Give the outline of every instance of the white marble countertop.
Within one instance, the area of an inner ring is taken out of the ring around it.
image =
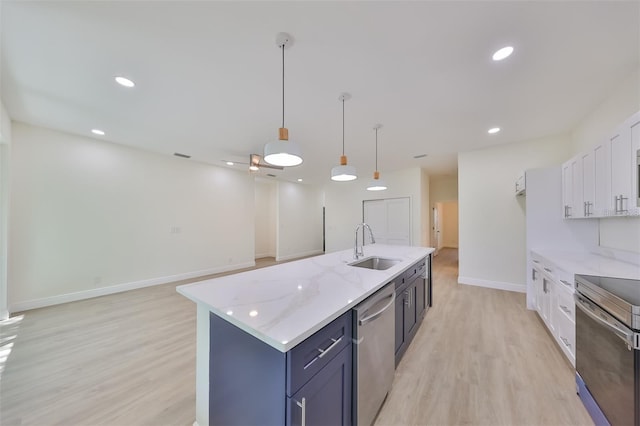
[[[639,264],[632,263],[607,257],[597,254],[585,252],[573,252],[549,250],[531,249],[533,253],[537,254],[552,263],[556,266],[572,274],[580,274],[619,278],[640,279],[640,254],[638,257]]]
[[[287,352],[301,342],[382,287],[414,263],[433,252],[434,248],[373,244],[364,246],[364,257],[377,256],[402,260],[397,264],[384,271],[349,266],[353,261],[353,249],[341,251],[190,284],[177,287],[179,293],[197,303],[205,306],[212,312],[282,352]]]

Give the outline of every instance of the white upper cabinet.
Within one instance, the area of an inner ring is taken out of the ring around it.
[[[608,214],[611,197],[610,178],[610,170],[611,166],[609,149],[609,145],[608,141],[604,141],[595,146],[593,150],[593,182],[594,196],[592,210],[593,216],[599,217],[603,217]],[[585,188],[588,186],[585,182]]]
[[[631,191],[628,208],[634,215],[640,215],[640,112],[635,114],[628,120],[630,132],[631,146],[631,158]]]
[[[572,164],[572,160],[569,160],[562,165],[562,186],[563,214],[563,218],[569,218],[573,217],[573,194],[574,196],[573,187]]]
[[[583,201],[583,207],[582,209],[583,217],[591,217],[595,215],[595,195],[596,191],[595,186],[595,151],[591,151],[579,155],[581,165],[582,179],[581,185]]]
[[[590,151],[580,154],[566,162],[562,165],[564,218],[606,217],[615,216],[640,215],[640,209],[638,205],[639,193],[639,181],[638,151],[640,147],[640,111],[629,118],[614,131],[608,139],[597,145]]]
[[[610,197],[612,204],[612,209],[611,213],[614,215],[636,215],[640,213],[637,204],[637,183],[636,168],[637,154],[633,150],[634,145],[638,144],[638,140],[640,140],[640,112],[635,114],[625,121],[610,138],[611,172],[611,193]]]

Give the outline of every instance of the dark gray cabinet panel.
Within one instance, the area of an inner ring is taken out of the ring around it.
[[[352,313],[349,311],[286,353],[281,352],[214,314],[210,314],[209,395],[209,424],[214,425],[292,425],[299,424],[301,409],[294,401],[301,401],[305,398],[306,425],[320,424],[351,425],[352,373]]]
[[[291,426],[304,425],[310,426],[319,425],[345,426],[351,424],[352,414],[352,347],[345,348],[304,385],[295,395],[287,398],[287,425]]]
[[[431,279],[430,275],[431,261],[431,255],[408,268],[402,277],[398,282],[396,289],[396,318],[395,333],[396,365],[399,363],[407,348],[416,333],[427,310],[431,303]]]

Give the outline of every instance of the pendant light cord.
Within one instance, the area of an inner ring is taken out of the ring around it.
[[[345,148],[344,150],[345,142],[345,122],[344,115],[345,117],[344,108],[344,103],[345,101],[343,97],[342,102],[342,116],[343,120],[342,127],[342,154],[344,157]]]
[[[377,160],[378,154],[378,128],[375,129],[376,133],[376,144],[375,155],[376,171],[378,171],[378,164]]]
[[[285,116],[285,74],[284,76],[285,70],[285,56],[284,52],[285,46],[286,45],[282,44],[282,96],[282,128],[286,127],[285,126],[284,120]]]

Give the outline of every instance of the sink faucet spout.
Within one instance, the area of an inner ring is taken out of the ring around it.
[[[364,231],[365,229],[369,231],[370,238],[372,244],[375,244],[375,239],[371,229],[369,225],[365,223],[360,223],[362,224],[358,224],[355,230],[354,258],[356,260],[364,256],[363,249],[365,243],[364,238],[365,240],[365,235]],[[362,246],[358,247],[358,233],[360,229],[364,229],[363,230]]]

